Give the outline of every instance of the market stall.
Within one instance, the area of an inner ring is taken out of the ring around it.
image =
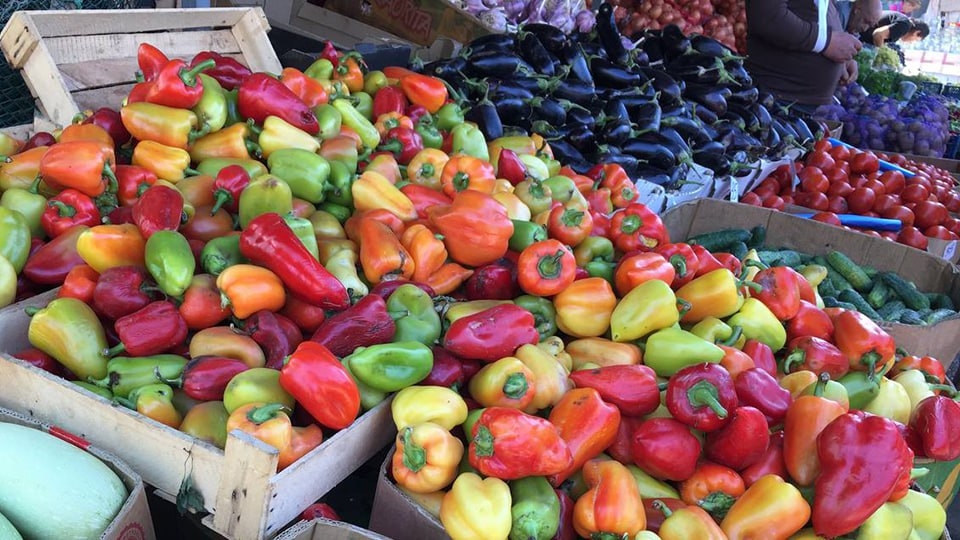
[[[0,137],[0,406],[51,426],[78,444],[102,448],[138,477],[122,478],[132,494],[139,476],[152,492],[157,535],[242,539],[693,538],[944,538],[960,457],[960,409],[948,370],[960,350],[957,165],[941,158],[950,144],[946,98],[896,70],[863,77],[868,91],[844,88],[838,105],[810,118],[778,105],[744,68],[742,3],[665,1],[658,3],[521,2],[487,5],[412,4],[388,21],[339,2],[270,9],[294,33],[294,15],[357,17],[392,39],[414,20],[418,32],[396,37],[414,57],[370,67],[360,51],[325,39],[299,68],[280,60],[267,36],[272,23],[261,8],[16,12],[0,34],[0,49],[31,91],[33,123],[0,133]],[[38,523],[0,484],[0,526],[28,532]],[[17,439],[0,437],[0,452],[18,452]]]

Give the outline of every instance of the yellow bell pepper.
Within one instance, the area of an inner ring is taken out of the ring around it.
[[[275,116],[269,116],[264,120],[262,129],[258,137],[258,143],[264,158],[269,157],[274,151],[285,148],[296,148],[316,153],[320,147],[319,140],[302,130]]]
[[[346,239],[318,240],[319,260],[326,269],[340,281],[348,291],[352,298],[358,298],[368,295],[369,287],[360,278],[357,270],[358,248],[354,241]]]
[[[504,407],[525,410],[532,402],[537,392],[536,381],[533,372],[521,361],[515,357],[506,357],[484,366],[471,378],[468,387],[471,397],[484,407]]]
[[[740,307],[739,311],[726,321],[731,327],[741,327],[744,338],[757,340],[767,345],[776,353],[785,346],[787,337],[785,328],[782,323],[770,309],[762,302],[755,298],[747,298]]]
[[[799,270],[801,274],[815,290],[824,280],[828,274],[828,270],[825,266],[812,264],[802,266]]]
[[[524,412],[532,414],[539,410],[555,405],[566,392],[573,388],[573,384],[569,377],[569,371],[562,365],[558,359],[536,345],[525,344],[518,348],[514,355],[532,372],[535,381],[536,391],[533,399]]]
[[[909,424],[911,409],[910,397],[903,385],[886,377],[881,377],[879,383],[880,388],[875,398],[863,408],[864,411],[891,419],[904,424]]]
[[[611,336],[613,341],[622,342],[632,341],[643,337],[655,331],[675,325],[680,320],[680,315],[677,309],[677,297],[668,284],[659,280],[650,280],[636,287],[623,297],[613,311],[610,323]]]
[[[555,336],[551,336],[539,342],[536,346],[556,359],[568,372],[572,370],[572,358],[569,353],[565,350],[565,346],[562,338]]]
[[[191,160],[190,154],[185,150],[171,146],[167,146],[153,141],[146,140],[138,142],[134,149],[131,161],[133,165],[144,167],[152,172],[159,178],[175,183],[185,178],[185,170],[190,166]]]
[[[907,495],[897,501],[897,503],[907,507],[913,514],[913,530],[919,540],[936,540],[940,539],[946,526],[947,516],[944,508],[937,499],[930,495],[916,491],[910,490]],[[911,536],[911,540],[915,537]]]
[[[626,365],[639,364],[642,359],[642,353],[639,347],[631,343],[618,343],[602,337],[594,337],[575,340],[567,344],[565,350],[572,357],[572,370],[582,369],[585,364],[593,364],[599,367],[614,365]]]
[[[397,484],[410,491],[418,493],[431,493],[447,487],[457,476],[459,464],[464,452],[463,443],[442,426],[429,422],[425,422],[412,426],[408,426],[400,430],[396,439],[396,448],[392,461],[392,473]]]
[[[415,206],[410,199],[383,175],[374,171],[366,171],[351,185],[351,190],[354,200],[354,206],[358,212],[379,209],[387,210],[395,215],[403,221],[412,221],[418,217]]]
[[[144,258],[146,242],[136,225],[130,224],[123,224],[111,225],[98,225],[83,231],[77,239],[76,248],[79,255],[85,263],[101,274],[106,270],[110,268],[129,265],[144,267]]]
[[[426,422],[437,424],[448,430],[463,423],[467,419],[468,409],[467,404],[461,396],[450,388],[439,386],[410,386],[399,391],[395,396],[391,406],[392,416],[398,430]]]
[[[441,175],[444,167],[450,158],[447,154],[438,149],[428,148],[424,148],[415,155],[407,165],[406,170],[406,179],[413,184],[430,188],[440,192],[441,189]]]
[[[750,249],[741,261],[743,265],[747,270],[744,279],[746,281],[753,281],[754,277],[758,274],[761,269],[759,265],[747,264],[751,261],[757,263],[761,263],[757,249]]]
[[[459,302],[453,303],[446,307],[443,313],[444,318],[449,325],[461,318],[476,314],[498,305],[512,303],[510,300],[475,300],[473,301]]]
[[[744,302],[744,298],[740,292],[738,280],[729,269],[720,268],[697,277],[676,291],[676,298],[689,304],[689,308],[680,319],[686,323],[696,323],[709,316],[723,319],[737,312]]]
[[[815,372],[808,370],[801,370],[786,375],[780,379],[780,386],[784,388],[790,392],[793,399],[797,398],[811,385],[817,384],[818,376]]]
[[[553,301],[556,312],[556,322],[559,329],[568,335],[579,338],[601,336],[608,330],[613,312],[617,305],[617,298],[609,281],[599,277],[592,277],[575,281],[554,297]]]
[[[482,479],[478,474],[467,472],[459,475],[443,499],[440,512],[441,521],[447,534],[454,540],[504,540],[508,537],[512,524],[512,500],[509,488],[505,481],[495,478]]]
[[[530,208],[513,192],[494,192],[493,198],[506,208],[508,216],[511,220],[530,221],[532,216]]]
[[[505,179],[500,178],[495,181],[493,190],[492,194],[505,193],[513,193],[515,187],[509,181]]]
[[[424,494],[414,492],[407,489],[402,486],[398,486],[402,491],[423,509],[436,518],[440,519],[440,511],[443,499],[447,491],[441,490]]]
[[[731,346],[738,349],[741,349],[746,340],[741,331],[736,333],[736,339],[734,339],[735,332],[733,328],[722,320],[712,316],[708,316],[697,323],[688,330],[708,342]]]
[[[721,528],[730,540],[749,540],[757,538],[786,538],[802,529],[811,517],[811,509],[798,488],[775,475],[770,474],[762,477],[749,487],[730,509],[721,523]]]

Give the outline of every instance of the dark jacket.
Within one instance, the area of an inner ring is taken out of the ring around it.
[[[870,45],[874,45],[873,34],[875,30],[888,26],[891,26],[888,37],[886,38],[885,43],[895,43],[908,33],[914,29],[911,18],[902,13],[891,11],[884,11],[877,24],[863,32],[860,36],[861,41]]]
[[[841,31],[843,26],[833,1],[828,2],[826,38],[821,40],[817,49],[820,28],[817,23],[818,13],[816,0],[746,0],[748,27],[747,49],[749,54],[745,65],[759,87],[775,94],[778,98],[803,104],[818,105],[830,103],[839,80],[843,73],[843,65],[834,62],[821,54],[829,42],[831,31]]]

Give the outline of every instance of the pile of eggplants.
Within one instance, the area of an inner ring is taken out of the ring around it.
[[[789,109],[777,110],[772,96],[758,91],[742,64],[742,58],[711,38],[699,35],[685,36],[676,25],[643,33],[635,43],[623,38],[615,24],[610,4],[601,5],[593,31],[568,35],[556,27],[539,23],[523,25],[518,32],[480,36],[463,48],[458,56],[422,65],[420,70],[446,80],[468,110],[467,119],[476,123],[488,139],[515,133],[538,133],[548,140],[556,157],[577,171],[585,171],[596,163],[620,163],[632,178],[653,182],[671,191],[683,184],[692,163],[711,169],[716,176],[748,175],[760,157],[779,158],[790,146],[811,143],[819,126],[791,116]]]

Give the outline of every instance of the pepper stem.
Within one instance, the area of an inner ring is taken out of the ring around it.
[[[121,342],[116,345],[112,347],[102,350],[104,356],[108,357],[112,357],[117,355],[125,351],[126,349],[125,345]]]
[[[682,278],[686,277],[687,273],[687,263],[686,259],[683,255],[677,254],[673,254],[669,259],[670,264],[675,268],[678,277]]]
[[[830,375],[826,372],[822,372],[819,376],[815,387],[814,388],[814,396],[818,397],[822,397],[826,388],[827,383],[830,381]]]
[[[877,376],[876,369],[877,364],[882,360],[879,353],[873,350],[861,356],[861,364],[865,365],[869,374],[869,378],[871,381],[876,379]]]
[[[728,412],[719,401],[718,396],[718,390],[715,385],[705,380],[701,380],[688,389],[687,396],[690,405],[695,408],[700,407],[708,407],[721,419],[727,417]]]
[[[215,203],[211,209],[211,216],[215,215],[223,205],[229,203],[233,201],[233,197],[228,190],[222,188],[218,188],[215,192]]]
[[[41,311],[42,308],[34,306],[32,306],[24,308],[24,312],[28,317],[32,317],[33,316],[40,311]]]
[[[216,61],[211,58],[199,63],[195,66],[191,68],[181,68],[179,75],[180,80],[188,87],[193,87],[197,85],[197,75],[206,70],[216,67]]]
[[[412,440],[412,432],[414,428],[412,426],[404,427],[401,438],[404,447],[403,456],[403,463],[406,468],[415,473],[419,472],[426,464],[426,452],[424,448],[416,444]]]
[[[642,220],[639,216],[635,215],[629,215],[624,217],[621,223],[620,228],[620,232],[628,235],[638,231],[643,224]]]
[[[555,279],[559,277],[563,268],[561,261],[566,252],[559,250],[555,254],[541,257],[538,262],[537,267],[538,272],[541,278],[546,279]]]
[[[732,346],[741,338],[743,331],[741,326],[738,325],[733,327],[733,331],[731,335],[728,339],[720,341],[719,344],[726,346]]]
[[[787,356],[783,361],[782,368],[785,373],[791,373],[794,367],[805,363],[806,353],[803,349],[796,349]]]
[[[31,184],[27,191],[34,194],[39,194],[39,187],[42,181],[42,177],[38,174]]]
[[[666,504],[661,501],[662,500],[657,499],[652,502],[652,506],[657,510],[664,514],[665,518],[669,518],[673,513]]]
[[[102,175],[107,178],[108,183],[106,191],[112,193],[117,193],[118,189],[118,181],[109,163],[105,163],[103,168]]]
[[[716,491],[711,493],[697,504],[697,505],[721,522],[737,499],[721,491]]]
[[[48,201],[48,206],[52,207],[57,209],[59,217],[63,218],[67,218],[74,217],[77,213],[75,208],[60,201],[55,199]]]
[[[276,417],[278,413],[285,409],[285,405],[278,403],[272,403],[256,407],[255,407],[248,411],[246,415],[247,420],[257,425],[260,425]]]
[[[493,455],[494,451],[494,437],[487,426],[480,425],[477,429],[477,435],[472,439],[475,446],[475,454],[479,457],[488,457]]]
[[[509,374],[506,379],[502,388],[502,390],[505,396],[511,399],[520,399],[525,396],[529,388],[528,382],[524,374],[520,372]]]

